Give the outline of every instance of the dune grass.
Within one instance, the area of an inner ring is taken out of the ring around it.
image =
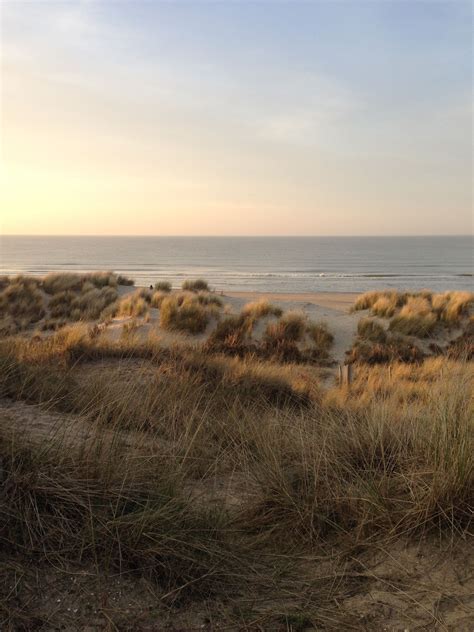
[[[159,281],[154,284],[154,287],[155,291],[166,293],[170,293],[172,289],[172,286],[170,282],[166,281]]]
[[[114,311],[118,297],[116,288],[119,283],[119,277],[110,272],[97,272],[86,274],[56,273],[47,275],[44,279],[22,276],[4,278],[0,292],[0,332],[4,335],[28,329],[33,325],[44,331],[60,327],[62,321],[97,320]],[[120,276],[120,284],[131,285],[133,281]]]
[[[414,336],[422,338],[429,337],[437,327],[458,327],[462,325],[462,321],[468,318],[474,307],[474,294],[469,292],[454,291],[441,294],[436,294],[426,290],[418,292],[399,292],[392,290],[368,292],[358,297],[351,311],[365,310],[369,309],[372,315],[384,318],[390,318],[390,329],[404,335]]]
[[[330,332],[328,324],[324,322],[314,323],[310,322],[307,326],[307,333],[310,339],[315,346],[321,353],[328,354],[331,347],[334,341],[334,335]]]
[[[199,292],[203,291],[204,292],[209,292],[209,285],[207,281],[201,278],[193,280],[185,280],[182,284],[182,290],[184,291]]]
[[[55,319],[60,318],[75,321],[79,320],[90,321],[99,319],[103,311],[108,307],[115,304],[118,298],[117,292],[113,287],[105,286],[100,289],[94,286],[90,287],[84,283],[81,293],[77,293],[70,290],[55,293],[51,298],[49,302],[49,310],[51,318]]]
[[[45,306],[42,294],[39,288],[39,284],[35,279],[24,277],[18,277],[9,280],[8,284],[5,287],[0,293],[0,319],[5,319],[4,326],[12,330],[18,330],[26,328],[31,324],[37,322],[43,318],[45,314]]]
[[[297,612],[321,629],[357,629],[360,621],[344,608],[344,592],[333,591],[350,583],[350,595],[361,580],[360,566],[348,564],[363,551],[378,550],[395,541],[421,542],[432,536],[441,543],[470,537],[474,499],[473,368],[470,364],[441,357],[410,365],[358,367],[351,388],[320,389],[317,374],[306,368],[253,359],[210,357],[185,349],[165,349],[152,340],[139,344],[125,339],[113,344],[93,335],[86,324],[76,324],[42,339],[14,337],[0,341],[0,396],[36,404],[44,411],[64,413],[64,432],[45,437],[29,427],[19,435],[6,423],[0,424],[0,454],[3,484],[0,488],[0,552],[64,570],[79,565],[93,573],[130,576],[134,582],[147,581],[169,599],[176,611],[210,599],[221,617],[220,604],[230,598],[239,605],[240,628],[257,620],[262,629],[280,630],[278,621],[296,621]],[[317,574],[325,549],[331,561],[341,556],[341,566]],[[13,611],[14,600],[8,594],[0,598],[4,613]],[[289,339],[301,338],[296,325]],[[230,496],[211,491],[230,488]],[[264,611],[253,608],[267,599]],[[78,428],[89,433],[84,440]]]
[[[144,297],[143,291],[138,291],[128,295],[121,299],[118,305],[117,311],[117,315],[123,317],[129,316],[130,317],[144,317],[149,311],[149,304],[151,300],[147,300],[148,294]]]
[[[179,331],[195,335],[204,332],[209,322],[211,317],[215,312],[208,307],[202,304],[198,296],[185,294],[181,295],[172,295],[165,298],[161,301],[160,310],[160,326],[164,329]]]
[[[252,319],[247,318],[242,314],[236,314],[232,315],[228,315],[219,321],[211,332],[206,342],[205,349],[211,352],[220,352],[232,355],[242,355],[255,349],[251,336],[254,323]]]
[[[396,362],[421,363],[426,355],[413,340],[402,335],[392,327],[392,323],[395,318],[390,322],[388,330],[377,320],[368,316],[359,320],[357,327],[357,337],[347,355],[347,361],[350,363],[369,364],[367,365],[386,364]]]
[[[122,286],[133,286],[135,283],[135,281],[127,276],[118,274],[117,277],[117,285]]]
[[[251,318],[255,320],[270,316],[280,317],[283,313],[283,310],[280,308],[271,304],[268,300],[264,299],[261,299],[248,303],[243,307],[241,311],[242,315],[247,318]]]
[[[328,359],[330,349],[333,343],[334,338],[326,323],[316,323],[308,321],[304,315],[298,312],[291,312],[283,313],[280,308],[276,308],[264,300],[246,305],[239,314],[228,315],[217,323],[216,327],[210,334],[203,351],[214,353],[219,352],[233,356],[244,357],[250,355],[281,362],[315,362]],[[258,320],[271,316],[278,319],[266,323],[262,336],[258,338],[253,335]]]
[[[434,330],[437,320],[436,315],[432,311],[432,307],[430,303],[426,298],[420,297],[409,297],[399,313],[390,320],[389,330],[408,335],[416,336],[421,338],[428,337]]]
[[[375,320],[371,318],[362,318],[358,323],[357,330],[358,336],[362,339],[367,340],[373,342],[382,343],[386,342],[387,334],[384,327],[379,323]]]

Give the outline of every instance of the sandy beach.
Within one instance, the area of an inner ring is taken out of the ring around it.
[[[352,345],[356,331],[360,314],[350,313],[350,309],[359,293],[327,292],[303,293],[235,292],[218,293],[231,313],[239,313],[247,303],[263,299],[282,308],[285,312],[290,311],[302,312],[313,322],[326,322],[334,336],[334,343],[331,352],[332,358],[338,363],[344,363],[345,353]],[[188,338],[182,334],[158,329],[161,342],[165,345],[174,344]],[[159,319],[159,310],[151,308],[149,322],[141,326],[141,330],[144,335],[156,330]],[[131,318],[114,318],[114,322],[109,328],[109,333],[114,339],[118,337],[124,323]],[[139,289],[135,286],[118,288],[122,297]],[[203,342],[211,332],[209,328],[205,333],[192,337],[194,342]],[[267,320],[263,318],[256,332],[257,338],[262,333]]]
[[[224,294],[230,297],[241,298],[250,301],[261,299],[266,299],[273,302],[287,302],[312,304],[321,307],[344,312],[348,311],[354,302],[359,293],[355,292],[325,292],[303,293],[280,293],[258,292],[228,292]]]

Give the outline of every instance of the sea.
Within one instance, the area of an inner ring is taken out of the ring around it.
[[[219,237],[107,236],[0,236],[0,274],[14,275],[21,274],[40,276],[53,272],[83,272],[99,270],[111,270],[132,277],[138,285],[148,285],[160,280],[167,280],[177,287],[187,278],[204,277],[217,291],[299,292],[362,292],[373,289],[392,288],[396,289],[473,290],[474,273],[473,238],[469,236],[383,237]]]

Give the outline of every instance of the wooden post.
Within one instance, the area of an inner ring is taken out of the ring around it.
[[[353,368],[351,363],[346,365],[339,366],[339,375],[341,387],[346,385],[349,387],[353,380]]]

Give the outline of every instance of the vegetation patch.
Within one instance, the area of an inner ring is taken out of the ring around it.
[[[204,332],[209,322],[213,312],[208,308],[202,305],[196,296],[182,295],[171,295],[162,300],[160,308],[160,326],[165,329],[185,332],[192,334],[198,334]]]
[[[201,278],[193,280],[185,280],[182,285],[182,291],[201,292],[201,291],[208,292],[209,290],[209,285],[207,281]]]
[[[172,289],[171,283],[167,281],[159,281],[154,284],[154,288],[156,292],[170,293]]]
[[[358,336],[363,340],[379,343],[385,343],[387,339],[387,333],[384,327],[378,322],[374,319],[370,318],[364,318],[358,321],[357,332]]]
[[[427,290],[419,292],[399,292],[390,290],[369,292],[358,297],[352,309],[353,311],[370,309],[372,315],[390,319],[390,329],[399,333],[424,338],[432,335],[437,326],[453,327],[460,326],[463,320],[469,317],[474,307],[474,294],[469,292],[454,291],[441,294],[435,294]]]

